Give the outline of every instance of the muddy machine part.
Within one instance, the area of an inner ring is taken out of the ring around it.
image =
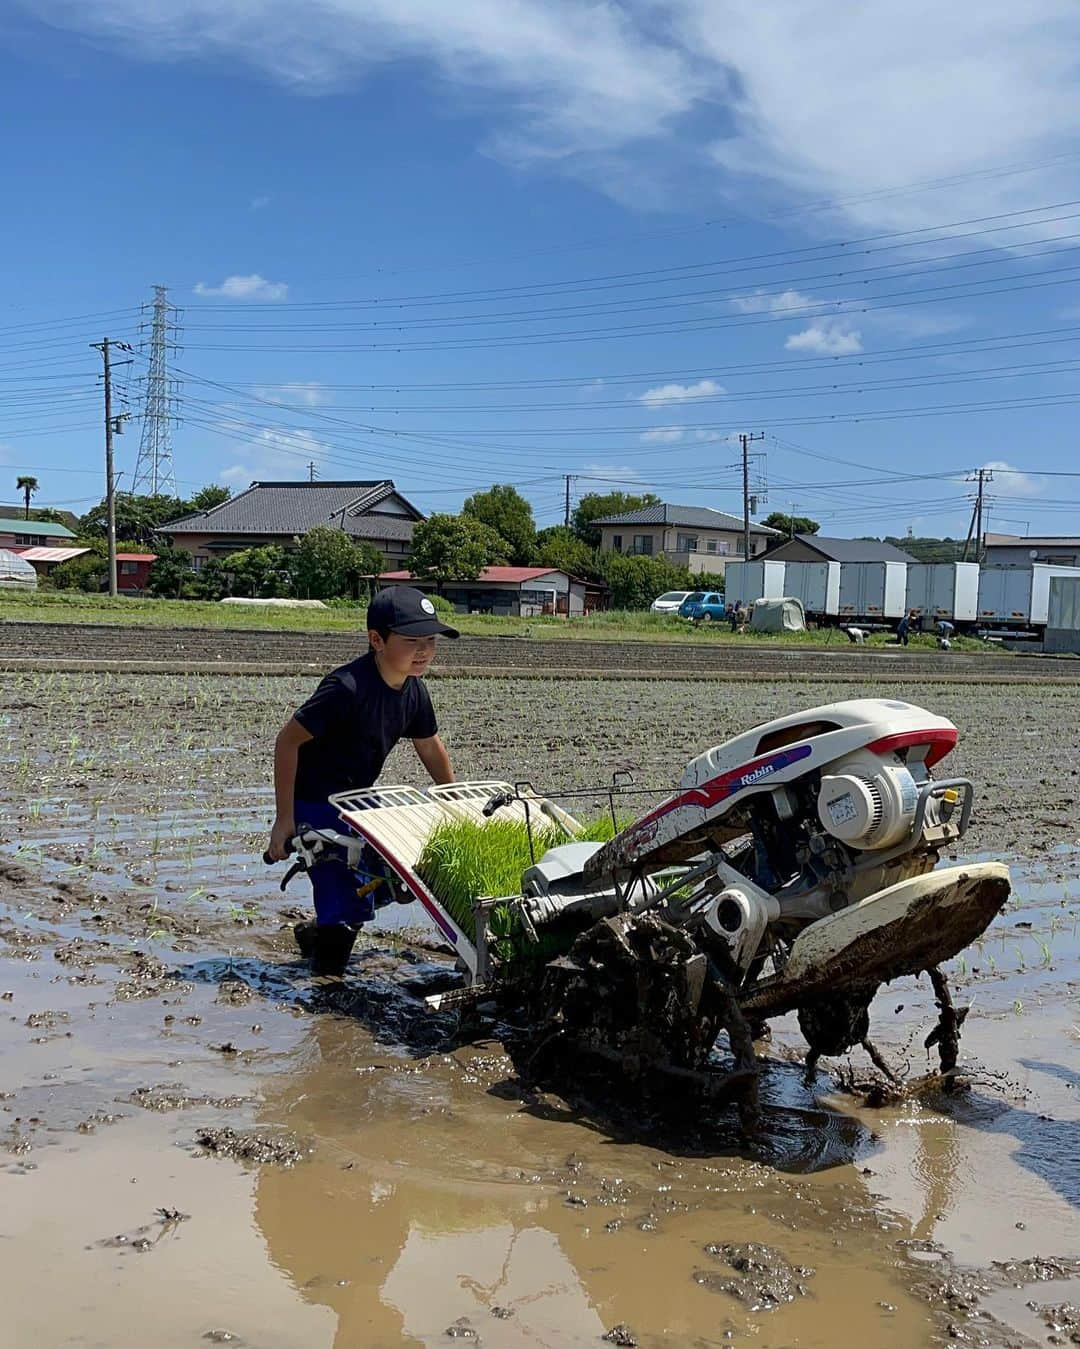
[[[967,778],[934,775],[958,739],[952,722],[914,705],[891,699],[857,699],[817,707],[766,723],[706,751],[686,765],[677,789],[604,844],[576,842],[577,822],[558,805],[523,784],[464,783],[426,789],[380,788],[333,798],[350,835],[374,850],[405,893],[420,903],[457,955],[471,987],[457,999],[513,994],[539,1018],[535,1041],[547,1053],[581,1052],[633,1084],[693,1076],[746,1082],[755,1069],[750,1027],[795,1009],[813,1057],[841,1053],[868,1038],[869,1010],[876,989],[893,978],[931,971],[941,1018],[935,1035],[946,1074],[954,1074],[961,1017],[953,1008],[939,966],[979,937],[1010,894],[1008,869],[996,863],[940,866],[942,853],[962,838],[970,823],[975,789]],[[426,840],[441,819],[467,817],[480,823],[506,811],[527,823],[556,821],[568,840],[532,860],[517,895],[477,898],[471,927],[456,922],[415,870]],[[499,914],[499,940],[492,938],[493,914]]]

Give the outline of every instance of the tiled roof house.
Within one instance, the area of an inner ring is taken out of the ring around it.
[[[391,480],[360,481],[254,482],[247,490],[208,511],[198,512],[162,526],[159,532],[192,555],[197,569],[209,557],[222,556],[252,547],[274,544],[290,547],[316,524],[339,528],[354,539],[370,542],[380,549],[388,565],[399,564],[410,554],[413,526],[424,519],[424,514],[397,491]]]

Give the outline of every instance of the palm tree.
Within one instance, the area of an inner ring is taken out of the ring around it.
[[[39,482],[35,476],[23,475],[17,478],[16,488],[23,493],[25,502],[24,519],[29,520],[30,505],[31,497],[38,490]]]

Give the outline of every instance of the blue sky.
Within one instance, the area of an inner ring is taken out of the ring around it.
[[[239,490],[257,477],[361,478],[391,476],[424,510],[455,509],[469,492],[497,481],[519,484],[544,524],[560,518],[566,473],[575,492],[647,485],[668,500],[740,510],[737,433],[761,432],[753,474],[771,509],[798,509],[834,533],[965,533],[971,469],[991,464],[990,529],[1074,534],[1080,527],[1080,475],[1074,430],[1080,386],[1080,13],[1058,0],[980,5],[980,29],[927,3],[759,5],[748,0],[663,0],[585,5],[556,0],[474,0],[463,13],[439,0],[333,0],[299,7],[280,0],[40,0],[15,11],[0,42],[0,100],[5,136],[4,289],[0,305],[0,480],[33,471],[43,484],[38,500],[83,509],[102,494],[100,400],[93,342],[106,334],[138,347],[119,377],[137,414],[141,306],[160,282],[181,312],[182,423],[173,434],[180,490],[215,481]],[[117,443],[118,468],[129,483],[140,437],[137,419]]]

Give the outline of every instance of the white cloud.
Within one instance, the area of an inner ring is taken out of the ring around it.
[[[320,381],[294,381],[272,385],[258,385],[253,391],[259,398],[278,404],[304,405],[310,407],[322,405],[329,401],[329,393]]]
[[[1041,494],[1045,490],[1046,480],[1026,473],[1004,460],[994,460],[984,463],[983,468],[993,471],[997,476],[998,489],[1003,496],[1033,496]]]
[[[21,0],[36,20],[111,39],[126,53],[174,63],[209,58],[243,62],[287,86],[315,94],[352,87],[390,62],[428,71],[431,85],[450,104],[476,115],[478,98],[498,99],[484,145],[488,151],[514,162],[552,163],[628,202],[669,203],[670,178],[680,172],[681,201],[737,200],[741,213],[803,210],[802,219],[900,230],[1070,198],[1080,115],[1080,83],[1074,74],[1080,11],[1072,0],[983,0],[974,23],[970,4],[941,5],[939,0],[803,0],[796,6],[747,0],[472,0],[467,6],[432,0],[323,0],[315,6],[268,0]]]
[[[840,323],[825,320],[818,322],[803,330],[788,337],[785,342],[785,349],[833,356],[855,354],[863,350],[860,331]]]
[[[288,285],[280,282],[271,282],[256,273],[247,275],[230,275],[218,286],[211,286],[201,281],[195,285],[194,290],[197,295],[204,297],[218,297],[241,301],[281,301],[287,299]]]
[[[733,297],[730,302],[735,309],[744,313],[763,313],[782,314],[788,311],[800,311],[824,306],[827,302],[823,300],[819,300],[793,289],[789,289],[779,293],[770,293],[760,290],[749,294]]]
[[[265,209],[271,203],[271,197],[267,195],[260,195],[251,199],[249,203],[249,209],[253,211],[257,211]]]
[[[581,476],[588,478],[619,480],[640,480],[641,476],[640,470],[630,466],[611,463],[591,462],[584,465],[581,471]]]
[[[235,453],[235,461],[219,472],[218,479],[225,483],[247,482],[260,479],[306,481],[308,477],[308,462],[314,460],[317,464],[327,448],[309,431],[302,429],[287,431],[264,426],[249,443],[239,446]],[[235,435],[236,423],[222,422],[222,429]]]
[[[723,395],[726,391],[723,386],[711,379],[706,378],[692,384],[669,383],[649,390],[639,396],[639,401],[650,407],[661,406],[668,403],[690,400],[705,397]]]
[[[651,429],[640,434],[640,440],[647,443],[673,443],[682,439],[684,434],[684,428],[675,426],[669,426]]]

